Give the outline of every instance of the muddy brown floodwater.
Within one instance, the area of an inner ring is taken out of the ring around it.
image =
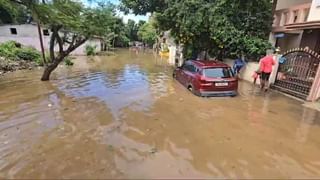
[[[260,94],[258,89],[242,81],[239,88],[240,96],[233,98],[200,98],[193,95],[171,78],[172,68],[150,54],[140,55],[130,54],[126,49],[112,57],[78,58],[73,68],[60,67],[53,75],[51,82],[39,82],[41,70],[20,71],[0,77],[0,178],[320,178],[320,114],[303,106],[300,102],[272,91],[267,94]]]

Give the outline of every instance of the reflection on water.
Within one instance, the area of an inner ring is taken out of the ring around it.
[[[80,56],[72,68],[60,67],[50,82],[39,82],[41,70],[15,72],[0,78],[0,177],[7,178],[158,178],[226,178],[320,178],[320,139],[319,113],[304,107],[298,102],[274,92],[263,94],[249,84],[242,82],[239,88],[240,96],[233,98],[199,98],[194,96],[178,83],[171,78],[172,69],[162,60],[157,59],[151,54],[131,54],[124,50],[116,56],[87,59]]]

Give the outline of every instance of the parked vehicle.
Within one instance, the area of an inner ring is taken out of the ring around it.
[[[201,96],[207,97],[212,96],[236,96],[238,87],[238,80],[234,75],[231,67],[224,63],[217,61],[202,61],[190,60],[185,62],[182,66],[175,69],[173,73],[173,77],[177,80],[189,90],[196,95]]]

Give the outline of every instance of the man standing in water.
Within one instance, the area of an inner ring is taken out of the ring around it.
[[[263,90],[268,91],[269,87],[269,79],[273,69],[273,65],[275,65],[275,61],[273,57],[273,55],[268,55],[266,56],[260,60],[260,64],[261,80],[261,90]]]

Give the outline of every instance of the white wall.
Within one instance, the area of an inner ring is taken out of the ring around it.
[[[320,0],[313,0],[310,11],[308,19],[308,21],[319,21],[320,19]]]
[[[72,52],[72,55],[85,55],[85,46],[87,45],[96,46],[96,52],[100,52],[101,51],[101,47],[100,40],[98,39],[92,39],[94,40],[89,40],[85,43]]]
[[[251,82],[253,82],[253,78],[252,76],[255,71],[259,70],[260,67],[258,62],[248,62],[245,66],[240,72],[240,79]],[[271,83],[271,84],[275,82],[276,78],[277,70],[279,65],[278,64],[278,59],[282,56],[280,55],[276,56],[274,56],[275,62],[276,60],[276,65],[273,66],[273,70],[271,74],[269,82]],[[224,63],[228,64],[231,68],[232,66],[233,68],[234,60],[228,59],[224,59]],[[260,82],[261,81],[257,80],[257,84],[260,84]]]
[[[257,62],[250,62],[241,70],[240,74],[240,78],[247,81],[252,82],[253,82],[253,78],[252,77],[253,73],[259,69],[259,63]],[[226,59],[223,61],[231,67],[233,67],[234,62],[235,61],[230,59]],[[259,80],[257,80],[257,84],[260,84]]]
[[[25,24],[23,25],[6,25],[0,26],[0,43],[1,43],[12,40],[20,43],[26,46],[31,46],[35,48],[40,51],[41,51],[38,30],[36,25],[29,24]],[[96,50],[97,50],[98,53],[101,49],[100,39],[94,39],[90,40],[89,40],[84,44],[75,50],[70,54],[75,55],[85,55],[85,46],[88,44],[97,46]],[[47,36],[43,34],[43,41],[45,50],[49,49],[50,36]],[[10,28],[16,28],[17,30],[17,34],[15,35],[10,33]],[[56,51],[59,48],[55,47]]]
[[[296,5],[307,3],[311,3],[313,1],[311,0],[278,0],[278,1],[277,5],[276,10],[285,9],[290,7]]]
[[[30,24],[25,24],[21,25],[1,25],[0,28],[0,36],[4,36],[23,37],[38,37],[38,30],[36,25]],[[17,35],[15,35],[11,34],[10,29],[11,28],[16,28],[17,32]]]

